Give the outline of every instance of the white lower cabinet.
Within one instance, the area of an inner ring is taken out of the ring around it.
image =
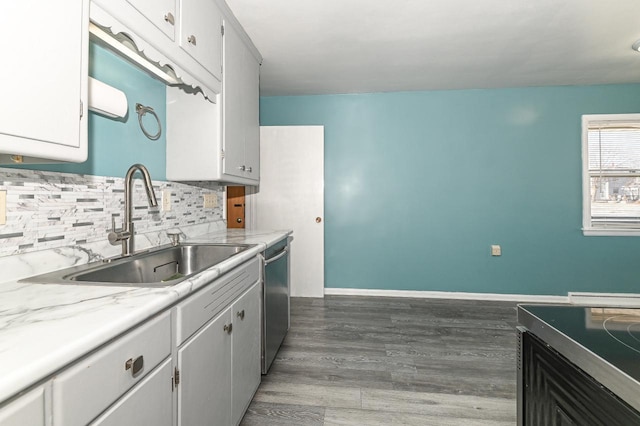
[[[178,351],[178,362],[180,374],[178,397],[179,426],[218,425],[222,426],[231,424],[231,352],[230,348],[231,336],[227,330],[231,323],[229,308],[221,314],[210,322]]]
[[[55,377],[52,382],[53,396],[53,425],[82,426],[88,424],[118,400],[171,355],[171,319],[170,312],[166,312],[143,324],[84,359],[76,363]],[[166,409],[167,400],[155,400],[143,409],[151,411]],[[171,391],[171,383],[169,377],[164,386]],[[141,423],[127,422],[119,424],[133,426]],[[171,407],[171,398],[168,403]]]
[[[261,331],[260,312],[261,286],[258,282],[233,304],[232,309],[233,326],[232,335],[232,416],[233,424],[239,424],[260,383],[261,377],[261,351],[260,347]]]
[[[95,426],[139,426],[143,425],[164,426],[172,426],[173,422],[172,407],[173,394],[171,385],[172,375],[172,360],[168,359],[124,396],[90,425]]]
[[[205,425],[226,426],[239,424],[260,382],[260,283],[255,283],[229,307],[208,323],[178,350],[178,366],[180,373],[180,382],[178,388],[178,425],[183,426],[196,426]]]
[[[45,409],[43,388],[40,387],[22,396],[0,409],[0,425],[5,426],[45,426]]]
[[[172,308],[139,325],[85,357],[75,362],[42,385],[0,407],[0,426],[172,426],[176,423],[181,426],[230,426],[239,424],[261,380],[260,326],[261,302],[260,260],[253,258],[214,281]]]

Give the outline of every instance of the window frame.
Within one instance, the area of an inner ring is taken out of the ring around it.
[[[582,115],[582,177],[583,221],[582,230],[584,236],[640,236],[640,224],[637,229],[629,228],[594,228],[592,224],[591,205],[591,184],[589,172],[588,137],[589,124],[595,122],[619,122],[623,123],[636,122],[640,125],[640,113],[629,113],[625,114],[590,114]]]

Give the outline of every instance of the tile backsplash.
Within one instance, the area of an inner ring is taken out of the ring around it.
[[[115,218],[116,228],[121,228],[124,214],[124,178],[85,175],[17,169],[0,168],[0,190],[7,190],[6,225],[0,225],[0,257],[40,250],[90,243],[105,240]],[[181,227],[219,221],[223,221],[223,188],[208,182],[196,182],[188,184],[162,181],[152,181],[159,207],[149,207],[141,180],[137,174],[134,179],[133,202],[133,217],[136,233],[156,232]],[[218,199],[218,207],[204,209],[203,194],[215,193]],[[171,210],[161,211],[163,193],[166,189],[171,192]]]

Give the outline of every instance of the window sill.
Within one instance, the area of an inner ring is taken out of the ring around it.
[[[583,235],[586,236],[640,236],[640,229],[583,229]]]

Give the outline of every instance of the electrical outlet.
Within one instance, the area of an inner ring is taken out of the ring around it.
[[[501,256],[501,246],[499,245],[491,245],[491,255],[494,256]]]
[[[170,211],[171,209],[171,192],[172,191],[164,189],[162,195],[162,210],[165,211]]]
[[[2,225],[6,224],[6,200],[7,194],[6,190],[2,190],[1,192],[0,190],[0,225]]]
[[[216,193],[209,193],[203,195],[204,201],[204,208],[214,208],[218,206],[218,198]]]

